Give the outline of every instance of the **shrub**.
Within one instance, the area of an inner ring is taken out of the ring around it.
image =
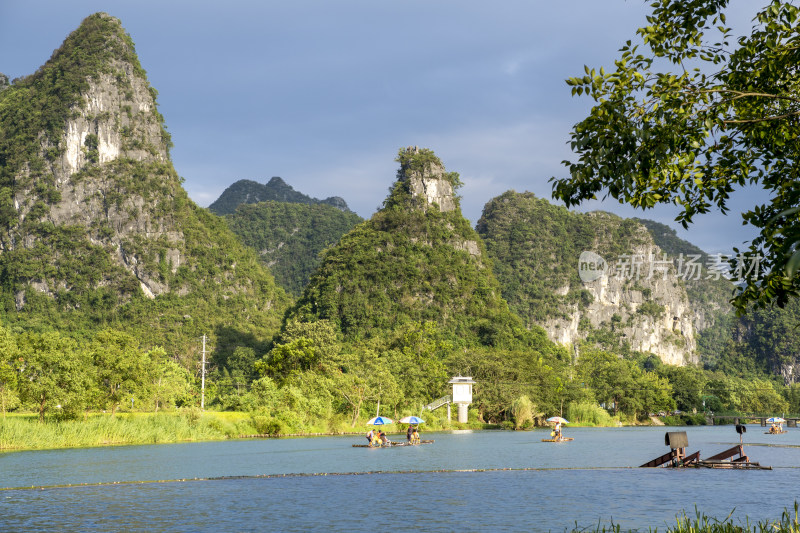
[[[534,421],[534,414],[535,406],[527,395],[523,395],[512,402],[512,412],[516,429],[528,428],[532,426]]]

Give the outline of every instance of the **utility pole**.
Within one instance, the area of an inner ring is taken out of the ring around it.
[[[203,344],[202,355],[201,378],[201,410],[204,410],[204,399],[205,377],[206,350],[206,338],[205,333],[202,338]]]

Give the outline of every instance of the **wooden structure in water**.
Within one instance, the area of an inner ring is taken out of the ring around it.
[[[667,432],[665,436],[665,444],[670,447],[671,451],[640,466],[641,467],[657,467],[661,466],[677,468],[693,467],[698,468],[747,469],[772,469],[768,466],[762,466],[758,463],[750,461],[749,457],[745,455],[741,441],[741,435],[746,431],[746,427],[742,425],[737,425],[736,429],[740,436],[740,444],[723,451],[705,459],[700,459],[700,450],[687,455],[688,439],[686,432]]]
[[[543,443],[544,442],[565,442],[574,440],[574,438],[570,437],[553,437],[555,438],[545,439],[541,439]]]
[[[353,443],[352,447],[366,448],[387,448],[394,447],[411,446],[415,446],[425,444],[430,444],[436,442],[433,440],[420,440],[420,443],[413,444],[409,442],[397,442],[391,441],[387,444],[372,446],[374,445],[354,444]]]

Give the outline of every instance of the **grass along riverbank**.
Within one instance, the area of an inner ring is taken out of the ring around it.
[[[255,433],[247,413],[214,413],[188,410],[175,412],[118,414],[112,417],[106,414],[92,414],[83,420],[48,420],[39,423],[37,416],[17,415],[0,419],[0,451],[86,447],[125,444],[146,444],[194,441],[220,440],[248,433]]]
[[[36,414],[9,414],[0,419],[0,452],[12,451],[117,445],[129,445],[221,440],[262,436],[303,436],[352,434],[359,435],[367,432],[366,419],[354,427],[345,419],[324,421],[313,427],[295,427],[283,421],[257,413],[201,411],[197,408],[156,413],[119,413],[114,416],[103,413],[90,413],[84,419],[76,420],[47,419],[41,423]],[[499,429],[499,426],[474,422],[469,424],[447,423],[435,417],[428,417],[431,423],[425,425],[423,431],[433,431],[445,429]],[[406,425],[394,424],[383,429],[389,434],[404,434]]]
[[[221,440],[262,436],[304,436],[353,434],[359,435],[367,431],[366,418],[353,426],[349,419],[320,420],[314,427],[307,427],[260,413],[203,411],[195,408],[155,413],[123,412],[114,416],[104,413],[91,413],[78,420],[58,420],[53,418],[40,422],[35,414],[7,414],[5,418],[0,418],[0,451],[11,451],[116,445],[129,445]],[[516,429],[513,423],[491,424],[480,422],[472,411],[469,423],[463,424],[447,420],[446,413],[427,413],[423,432],[458,429]],[[569,427],[617,427],[623,425],[634,425],[611,416],[601,408],[572,409],[569,415],[573,416]],[[389,434],[405,434],[406,424],[394,424],[381,428]],[[532,425],[523,429],[536,429]]]

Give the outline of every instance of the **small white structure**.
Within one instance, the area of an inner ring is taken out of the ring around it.
[[[455,376],[448,382],[453,385],[452,402],[458,405],[458,423],[466,423],[468,420],[468,407],[472,402],[472,385],[477,383],[470,377]]]

